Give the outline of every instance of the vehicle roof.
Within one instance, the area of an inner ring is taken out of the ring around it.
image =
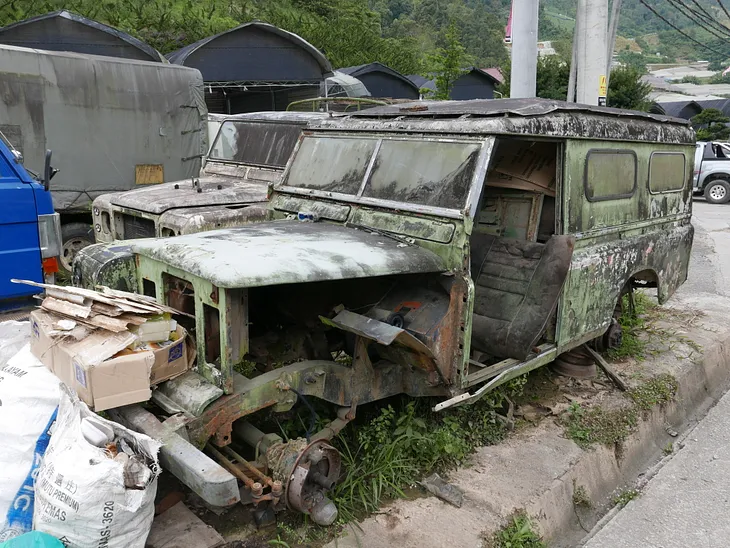
[[[252,224],[238,228],[224,229],[168,238],[148,239],[129,241],[133,252],[159,261],[209,281],[221,288],[236,288],[359,278],[401,274],[440,272],[447,270],[444,263],[436,254],[419,246],[409,245],[391,237],[369,231],[321,222],[298,222],[283,220]]]
[[[404,116],[410,118],[436,117],[457,118],[464,116],[477,117],[489,117],[509,115],[514,116],[537,116],[557,112],[572,112],[595,113],[608,116],[619,117],[627,116],[644,119],[690,125],[688,120],[670,117],[638,111],[595,106],[540,98],[531,98],[527,99],[481,99],[457,101],[420,101],[382,106],[351,113],[350,116],[358,118],[386,118]]]
[[[307,123],[313,120],[320,120],[329,117],[329,113],[322,112],[277,111],[276,111],[263,111],[237,114],[224,114],[208,113],[209,120],[224,122],[228,120],[265,121],[288,122],[294,122]]]
[[[695,136],[688,120],[674,118],[643,112],[579,104],[547,99],[532,98],[528,99],[482,99],[463,101],[416,101],[370,108],[343,116],[311,123],[309,127],[326,129],[384,131],[409,131],[477,134],[481,133],[514,134],[559,137],[592,138],[610,140],[628,140],[685,143],[695,143]]]

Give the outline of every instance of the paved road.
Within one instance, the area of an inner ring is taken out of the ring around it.
[[[617,513],[585,546],[589,548],[687,548],[709,548],[730,546],[730,435],[730,393],[727,393],[684,441],[684,445],[676,454],[647,484],[640,496]],[[730,205],[714,205],[695,201],[695,225],[697,232],[689,281],[682,287],[683,298],[703,294],[730,295]]]

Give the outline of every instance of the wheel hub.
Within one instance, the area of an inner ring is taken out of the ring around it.
[[[713,185],[710,190],[710,195],[713,199],[720,200],[724,198],[726,194],[726,191],[723,185]]]

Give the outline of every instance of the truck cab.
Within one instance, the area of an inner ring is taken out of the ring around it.
[[[265,219],[268,187],[279,180],[303,127],[310,121],[326,117],[325,113],[261,112],[236,115],[214,120],[209,124],[217,130],[199,177],[151,186],[130,191],[102,195],[95,200],[92,207],[96,242],[107,242],[149,237],[170,237],[255,222]]]
[[[52,282],[58,267],[58,258],[61,248],[59,215],[54,212],[51,196],[47,189],[47,184],[53,172],[50,166],[50,151],[46,157],[46,166],[42,183],[24,168],[22,156],[0,131],[0,263],[2,270],[0,277],[0,312],[28,306],[36,289],[29,286],[12,283],[12,279],[24,279],[39,282]]]

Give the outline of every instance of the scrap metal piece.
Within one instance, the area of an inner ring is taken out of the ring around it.
[[[174,475],[211,506],[218,507],[226,507],[237,503],[240,499],[236,478],[230,473],[175,432],[170,430],[153,415],[139,405],[131,405],[107,411],[111,418],[129,428],[158,440],[162,443],[159,458],[162,468]]]
[[[444,480],[436,473],[417,483],[428,491],[439,498],[458,508],[462,506],[464,493],[459,487],[449,483]]]
[[[158,392],[171,400],[188,412],[197,417],[201,415],[206,407],[223,395],[223,390],[210,383],[192,370],[182,375],[159,385],[158,390],[153,393],[152,399],[156,401]]]
[[[434,355],[430,348],[404,329],[399,327],[346,310],[343,310],[332,319],[320,317],[321,321],[326,324],[352,333],[385,346],[396,344],[419,356],[413,364],[427,371],[436,371],[436,365]]]

